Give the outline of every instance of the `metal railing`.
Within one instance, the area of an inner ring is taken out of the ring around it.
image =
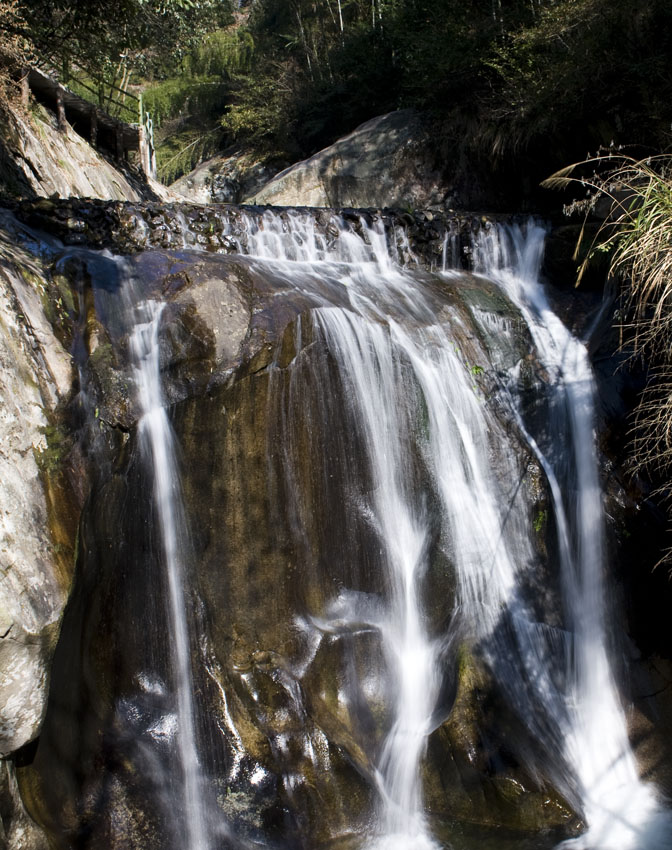
[[[144,109],[142,94],[136,95],[124,87],[118,86],[115,81],[106,80],[102,77],[93,77],[90,72],[76,66],[69,66],[64,75],[66,79],[62,81],[57,71],[58,63],[55,56],[44,56],[38,66],[61,86],[83,100],[91,102],[92,106],[102,111],[120,123],[138,127],[139,131],[138,151],[141,165],[147,176],[156,177],[156,157],[153,120],[149,112]],[[79,89],[94,95],[94,98],[88,98],[72,88],[71,81]],[[134,108],[127,100],[137,104],[137,121],[128,120],[133,116]],[[117,107],[118,114],[113,114],[112,105]],[[94,88],[90,81],[96,82],[99,88]],[[118,92],[122,97],[114,97],[114,92]]]

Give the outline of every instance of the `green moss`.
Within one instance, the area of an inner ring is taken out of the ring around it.
[[[28,266],[21,264],[23,265],[18,266],[21,275],[25,282],[32,286],[43,296],[46,294],[47,288],[46,282],[43,277],[32,271]]]
[[[53,281],[58,291],[58,298],[60,298],[62,303],[73,317],[78,311],[75,302],[75,298],[70,281],[62,275],[57,274],[53,276]]]
[[[39,293],[44,313],[59,340],[65,348],[69,349],[72,341],[73,323],[78,314],[75,298],[70,281],[62,275],[56,274],[53,278],[49,279],[32,270],[30,266],[23,264],[18,267],[23,280]]]
[[[44,474],[52,475],[60,472],[65,458],[72,448],[72,437],[61,423],[56,422],[43,427],[39,430],[45,436],[47,445],[44,449],[34,448],[34,454],[39,470]]]

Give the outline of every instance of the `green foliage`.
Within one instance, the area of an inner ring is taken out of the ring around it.
[[[46,444],[43,448],[34,448],[34,456],[38,468],[43,475],[54,475],[60,472],[65,458],[72,449],[73,438],[59,421],[55,421],[39,429],[45,438]]]
[[[205,34],[231,21],[232,4],[226,0],[115,0],[114,4],[99,0],[24,0],[20,3],[28,23],[26,32],[42,59],[52,59],[57,67],[65,67],[74,61],[96,78],[101,71],[112,70],[122,58],[131,68],[144,72],[173,66],[199,44]]]
[[[207,34],[204,38],[185,59],[183,63],[183,72],[189,76],[200,77],[227,76],[236,72],[249,71],[251,66],[254,49],[254,40],[251,33],[246,28],[231,28],[224,30],[220,29]]]
[[[160,127],[163,121],[185,114],[207,115],[222,105],[226,90],[219,77],[192,77],[184,76],[167,79],[153,85],[145,90],[143,94],[144,109],[151,114],[156,127]]]
[[[168,133],[157,147],[157,168],[158,176],[165,184],[170,184],[186,173],[192,170],[202,161],[214,155],[221,148],[221,129],[217,126],[212,127],[201,121],[194,120],[186,123],[178,130]]]
[[[305,156],[373,115],[405,105],[432,110],[443,128],[437,147],[445,147],[444,156],[465,154],[472,160],[514,159],[525,149],[545,160],[559,163],[613,139],[664,142],[672,113],[672,88],[669,59],[672,54],[672,5],[663,0],[478,0],[257,0],[246,26],[254,41],[255,63],[235,80],[222,126],[241,143]]]
[[[31,48],[41,66],[55,70],[62,82],[68,84],[80,94],[129,120],[123,101],[131,83],[140,79],[165,77],[176,72],[185,58],[193,52],[198,53],[208,41],[208,34],[230,24],[232,20],[233,0],[116,0],[111,4],[96,0],[18,0],[18,8],[24,17],[18,34]],[[114,107],[111,95],[122,102],[121,108]],[[136,106],[132,120],[137,120]]]
[[[493,91],[500,99],[499,106],[492,97],[487,104],[508,138],[494,133],[494,145],[505,143],[526,144],[534,138],[577,133],[583,145],[589,130],[592,143],[608,144],[622,136],[623,128],[628,127],[629,140],[660,131],[659,117],[672,92],[669,71],[669,58],[672,47],[672,8],[666,0],[562,0],[543,6],[533,20],[513,31],[501,45],[495,49],[487,64],[496,74]]]
[[[258,150],[277,148],[284,150],[292,148],[292,138],[294,130],[292,114],[292,106],[296,103],[295,92],[291,75],[285,66],[277,65],[274,77],[269,70],[265,73],[246,77],[239,75],[234,79],[232,89],[233,102],[228,108],[221,121],[223,129],[235,140],[239,140]]]
[[[156,135],[158,176],[165,182],[170,183],[216,152],[222,140],[222,130],[219,124],[219,119],[229,100],[233,76],[249,69],[254,47],[251,35],[245,29],[215,30],[207,34],[201,43],[184,58],[180,74],[152,83],[143,90],[144,109],[152,116],[156,128],[162,130]]]
[[[254,47],[252,37],[246,30],[217,30],[207,34],[200,44],[184,57],[179,74],[162,79],[144,88],[143,97],[145,107],[151,114],[157,128],[166,120],[187,115],[209,116],[221,113],[225,107],[230,87],[230,76],[249,69]]]
[[[235,139],[260,149],[298,156],[310,153],[374,114],[396,106],[398,85],[393,58],[393,44],[386,27],[397,1],[375,0],[374,4],[347,0],[321,0],[315,3],[304,0],[257,0],[246,28],[255,46],[255,63],[248,72],[235,76],[231,103],[222,121],[223,127]]]

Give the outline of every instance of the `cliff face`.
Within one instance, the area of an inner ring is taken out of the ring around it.
[[[74,374],[68,350],[58,338],[48,317],[64,309],[44,276],[40,261],[17,245],[11,225],[6,231],[4,218],[0,238],[0,468],[0,700],[0,755],[9,756],[34,739],[40,730],[46,706],[51,660],[57,639],[60,620],[73,575],[75,538],[84,480],[68,476],[61,462],[69,441],[59,421],[59,411],[71,395]],[[3,827],[0,833],[10,847],[42,847],[40,833],[24,814],[15,784],[13,761],[0,764],[0,794],[3,810]]]
[[[55,116],[44,108],[34,103],[31,112],[3,115],[5,125],[0,142],[0,193],[8,197],[81,197],[120,200],[166,199],[176,196],[156,181],[147,181],[144,176],[124,164],[114,163],[97,151],[68,125],[61,131],[57,130]]]
[[[0,391],[3,413],[0,423],[0,485],[2,506],[0,564],[2,579],[0,587],[0,697],[4,707],[0,738],[0,751],[3,755],[16,750],[35,736],[41,723],[46,695],[48,667],[44,667],[57,635],[57,627],[72,572],[72,542],[59,528],[53,535],[49,520],[54,516],[51,500],[56,497],[53,460],[54,446],[48,449],[48,436],[54,433],[54,417],[58,407],[70,394],[72,379],[71,359],[54,333],[46,317],[40,295],[47,297],[40,269],[30,257],[9,243],[5,232],[0,247]]]

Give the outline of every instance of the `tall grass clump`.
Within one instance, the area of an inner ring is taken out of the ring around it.
[[[609,254],[609,274],[619,282],[622,301],[622,339],[633,355],[641,358],[647,369],[648,379],[636,409],[632,435],[632,461],[635,469],[647,472],[665,498],[672,518],[672,156],[664,155],[639,159],[620,154],[608,153],[569,167],[555,174],[544,183],[549,188],[563,188],[578,182],[587,189],[587,198],[571,205],[591,214],[600,208],[604,218],[579,268],[579,282],[586,268],[599,252]],[[672,550],[667,550],[666,561],[672,563]],[[590,177],[582,176],[591,167]]]

